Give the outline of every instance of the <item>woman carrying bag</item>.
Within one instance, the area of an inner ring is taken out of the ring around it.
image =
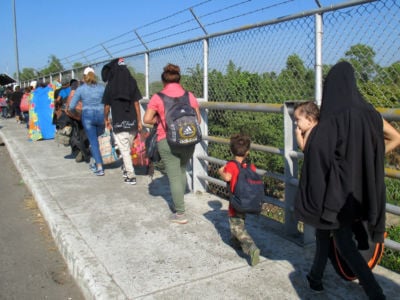
[[[165,165],[167,175],[169,180],[172,197],[174,205],[174,212],[170,217],[170,221],[179,224],[186,224],[188,221],[185,214],[184,194],[186,189],[186,166],[193,154],[195,146],[170,146],[166,138],[166,125],[165,110],[163,101],[158,94],[154,94],[149,103],[143,119],[144,123],[149,124],[157,124],[157,145],[159,153]],[[161,92],[171,98],[178,98],[183,96],[186,92],[180,84],[180,69],[178,65],[168,64],[165,68],[161,76],[164,87]],[[189,99],[190,105],[196,112],[198,122],[200,123],[201,119],[198,101],[193,94],[189,92]]]

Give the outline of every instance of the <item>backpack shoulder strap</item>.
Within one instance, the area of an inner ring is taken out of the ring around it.
[[[163,100],[166,98],[164,97],[168,97],[168,96],[161,92],[158,92],[157,95]]]
[[[232,162],[235,163],[239,170],[239,172],[241,168],[243,168],[241,164],[242,163],[240,163],[237,161],[233,159],[228,161],[228,162]]]
[[[241,164],[235,160],[230,160],[227,162],[231,162],[235,163],[236,167],[237,165],[238,171],[238,177],[239,175],[239,174],[242,168]],[[230,182],[226,185],[230,188],[227,189],[229,190],[229,194],[232,195],[231,189],[230,187],[231,183]],[[237,182],[236,183],[237,185]]]
[[[189,95],[188,91],[185,90],[185,92],[182,96],[178,97],[171,97],[161,92],[158,92],[157,95],[165,102],[166,99],[176,100],[180,101],[184,101],[190,104]]]

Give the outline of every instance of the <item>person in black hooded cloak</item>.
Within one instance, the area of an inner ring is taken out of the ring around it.
[[[113,130],[115,140],[119,148],[123,161],[123,170],[124,182],[132,185],[136,185],[136,174],[132,163],[131,150],[133,141],[137,133],[142,130],[141,114],[140,110],[139,101],[142,97],[136,81],[131,74],[126,65],[123,58],[117,58],[103,66],[101,74],[103,81],[107,83],[103,97],[105,125],[108,129]],[[111,109],[111,115],[112,125],[109,118],[110,113]]]
[[[353,67],[347,62],[339,62],[331,68],[324,83],[323,94],[319,123],[311,133],[304,150],[304,160],[295,205],[295,212],[299,220],[316,228],[317,232],[324,233],[328,243],[322,243],[322,249],[318,249],[318,233],[316,255],[311,272],[307,276],[311,288],[322,290],[322,276],[328,256],[329,240],[329,235],[332,234],[341,255],[358,279],[364,290],[370,299],[385,299],[382,289],[376,280],[371,270],[360,253],[354,240],[352,226],[359,221],[367,222],[370,236],[373,242],[384,242],[385,221],[386,189],[384,179],[384,166],[385,144],[387,149],[390,141],[390,150],[398,144],[392,142],[384,130],[391,126],[382,117],[373,106],[364,100],[357,87]],[[391,133],[396,130],[390,128]]]

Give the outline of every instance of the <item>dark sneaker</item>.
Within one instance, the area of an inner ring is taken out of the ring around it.
[[[320,292],[324,291],[324,290],[323,286],[322,281],[312,279],[308,274],[306,277],[308,281],[310,289],[314,290],[312,291]]]
[[[99,170],[94,171],[94,174],[97,176],[104,176],[105,174],[103,169],[99,169]]]
[[[261,251],[257,248],[252,248],[250,251],[250,262],[251,266],[254,266],[258,264],[260,260],[259,258],[260,252]]]
[[[72,153],[68,155],[65,155],[64,158],[66,159],[75,159],[75,155]]]
[[[184,224],[188,223],[188,219],[187,221],[185,214],[182,214],[174,213],[170,216],[169,220],[174,223],[183,224]]]
[[[129,177],[125,178],[124,182],[128,184],[135,185],[136,185],[136,179],[135,177],[131,178],[127,178]]]

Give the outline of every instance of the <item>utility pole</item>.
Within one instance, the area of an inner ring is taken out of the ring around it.
[[[14,34],[15,48],[16,66],[16,79],[18,86],[19,84],[19,62],[18,47],[17,32],[17,28],[16,13],[15,0],[12,0],[13,10],[14,29]]]

